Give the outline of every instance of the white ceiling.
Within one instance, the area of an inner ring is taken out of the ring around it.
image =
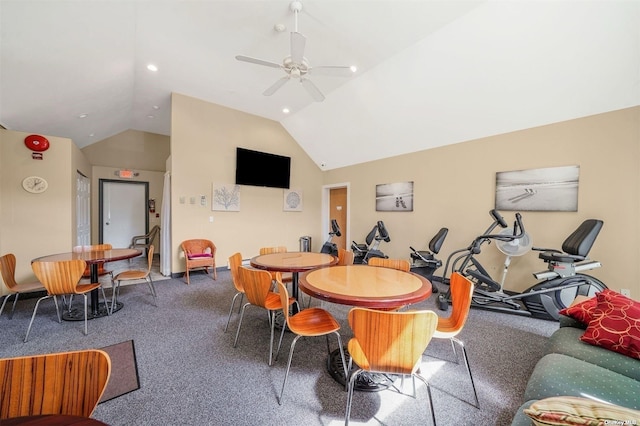
[[[169,135],[170,131],[170,93],[175,92],[279,121],[318,165],[325,170],[632,106],[640,105],[640,1],[566,1],[304,0],[297,27],[307,38],[305,54],[311,65],[357,65],[358,71],[352,78],[312,75],[311,79],[327,98],[317,103],[293,80],[269,98],[261,93],[284,74],[281,70],[238,61],[234,57],[241,54],[279,63],[289,52],[289,32],[295,29],[289,0],[178,1],[120,0],[67,1],[0,0],[0,123],[10,129],[72,138],[80,148],[130,129]],[[273,25],[284,24],[288,29],[278,34]],[[146,69],[149,62],[160,68],[155,74]],[[292,113],[284,115],[281,108],[288,107]]]

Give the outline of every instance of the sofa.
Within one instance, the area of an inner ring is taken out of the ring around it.
[[[611,290],[605,290],[591,298],[579,297],[569,308],[562,310],[559,327],[548,340],[543,356],[536,365],[527,383],[522,404],[512,421],[512,426],[528,426],[534,424],[631,424],[640,425],[640,303],[619,294]]]

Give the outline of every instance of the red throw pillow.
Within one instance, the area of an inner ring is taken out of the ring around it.
[[[581,339],[584,342],[618,352],[636,359],[640,359],[640,303],[613,291],[604,291],[596,294],[597,304],[594,310],[593,317]]]
[[[589,323],[593,317],[594,310],[597,305],[597,301],[596,297],[592,297],[580,303],[570,306],[559,311],[559,314],[565,315],[570,317],[585,324],[589,324]]]
[[[211,253],[201,253],[197,254],[188,254],[188,256],[190,259],[201,258],[210,258],[212,257]]]

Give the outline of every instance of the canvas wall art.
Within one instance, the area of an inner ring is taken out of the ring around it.
[[[240,211],[240,186],[232,184],[218,184],[214,183],[212,190],[212,211],[231,211],[236,212]]]
[[[563,166],[557,167],[501,172],[496,173],[496,184],[495,205],[497,210],[518,211],[578,211],[579,166]]]
[[[406,212],[413,211],[413,181],[409,182],[404,182],[385,184],[380,184],[376,185],[376,211],[402,211]]]
[[[283,189],[283,211],[294,211],[298,212],[303,210],[303,203],[302,190],[298,189]]]

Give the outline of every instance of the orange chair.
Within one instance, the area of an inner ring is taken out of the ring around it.
[[[89,251],[98,251],[111,250],[113,245],[106,243],[102,244],[93,245],[89,246]],[[112,278],[112,271],[105,269],[104,264],[100,263],[98,266],[98,276],[110,275]],[[88,264],[83,273],[82,278],[91,278],[90,268]]]
[[[272,365],[273,351],[273,342],[275,322],[275,312],[283,310],[283,306],[287,309],[297,301],[293,298],[288,298],[286,307],[283,304],[278,294],[271,291],[272,285],[271,274],[267,271],[248,268],[241,266],[238,269],[238,277],[242,284],[248,302],[243,305],[233,347],[237,347],[238,340],[245,311],[248,306],[253,305],[267,310],[271,330],[269,360],[269,365]],[[277,279],[280,280],[279,273],[277,273]]]
[[[343,371],[347,371],[344,352],[341,337],[339,333],[340,325],[332,315],[326,310],[319,308],[310,308],[299,312],[296,315],[290,316],[288,309],[283,309],[286,326],[296,335],[291,344],[289,354],[287,367],[280,395],[277,403],[282,404],[282,399],[287,379],[290,369],[293,354],[296,343],[300,337],[307,337],[326,336],[328,356],[331,352],[329,344],[329,334],[336,334],[342,359]],[[286,286],[277,278],[278,291],[280,296],[282,307],[290,300]],[[284,333],[286,327],[283,325],[276,354],[276,361],[280,350]]]
[[[444,339],[450,339],[457,363],[457,354],[454,342],[461,347],[465,364],[472,386],[475,402],[474,406],[479,409],[479,403],[475,385],[470,368],[466,350],[463,342],[457,337],[464,327],[470,311],[474,287],[472,282],[457,272],[452,272],[450,279],[450,287],[452,303],[451,315],[447,318],[439,317],[436,330],[433,338]]]
[[[209,266],[213,269],[214,280],[217,280],[217,274],[215,261],[216,247],[214,243],[205,239],[194,239],[181,242],[181,247],[184,253],[186,265],[185,275],[187,279],[187,284],[190,284],[189,273],[191,269],[204,268],[207,275]]]
[[[275,246],[273,247],[261,247],[259,251],[259,255],[263,255],[275,253],[284,253],[288,251],[285,246]],[[292,273],[286,272],[281,274],[282,278],[282,282],[287,283],[292,282]],[[273,281],[275,282],[275,272],[271,272]]]
[[[240,304],[242,304],[242,300],[244,296],[244,289],[241,281],[238,275],[238,269],[242,264],[242,257],[241,253],[235,253],[229,257],[229,266],[231,274],[232,281],[236,290],[236,292],[232,300],[228,318],[224,331],[226,333],[229,325],[236,299],[240,296]]]
[[[39,281],[32,282],[20,283],[16,283],[15,276],[16,258],[14,254],[10,253],[0,257],[0,272],[5,285],[10,293],[6,295],[0,308],[0,314],[1,316],[6,303],[13,294],[15,296],[9,319],[12,318],[19,295],[20,294],[32,293],[45,290],[44,286]]]
[[[82,274],[86,267],[86,261],[79,259],[66,261],[53,261],[49,262],[37,261],[32,263],[32,268],[36,276],[43,285],[47,291],[47,295],[38,299],[35,305],[32,316],[24,341],[26,344],[39,305],[42,300],[53,297],[59,322],[60,323],[61,319],[56,296],[80,294],[84,295],[84,334],[88,335],[87,316],[87,294],[93,290],[100,288],[102,292],[105,303],[108,306],[104,290],[100,283],[93,283],[83,284],[79,283]],[[107,311],[110,314],[108,307]]]
[[[148,285],[154,300],[154,305],[157,306],[157,296],[151,275],[151,270],[154,252],[154,246],[152,245],[148,246],[147,258],[147,269],[143,270],[133,269],[121,271],[114,276],[112,280],[112,290],[111,313],[115,312],[113,307],[117,306],[117,298],[119,295],[120,285],[121,281],[128,281],[144,279]]]
[[[410,272],[410,264],[407,260],[401,259],[395,259],[381,258],[375,257],[369,259],[367,263],[370,266],[384,267],[399,270],[405,272]]]
[[[353,308],[348,315],[348,321],[354,336],[348,343],[348,350],[350,354],[349,366],[346,371],[350,371],[354,362],[358,367],[351,375],[348,382],[348,392],[345,419],[346,426],[349,422],[355,383],[358,376],[364,371],[385,374],[411,375],[414,380],[414,394],[416,376],[426,384],[433,424],[436,424],[430,387],[426,379],[419,374],[422,356],[432,338],[435,331],[438,319],[437,315],[431,311],[383,311],[361,308]]]
[[[0,359],[0,377],[2,381],[0,388],[0,419],[39,415],[70,415],[88,418],[92,415],[106,388],[111,372],[111,362],[108,354],[101,350],[84,350],[78,351]]]
[[[353,251],[351,251],[344,249],[340,248],[338,251],[338,261],[337,265],[342,266],[348,265],[352,265],[354,261],[354,255]]]

